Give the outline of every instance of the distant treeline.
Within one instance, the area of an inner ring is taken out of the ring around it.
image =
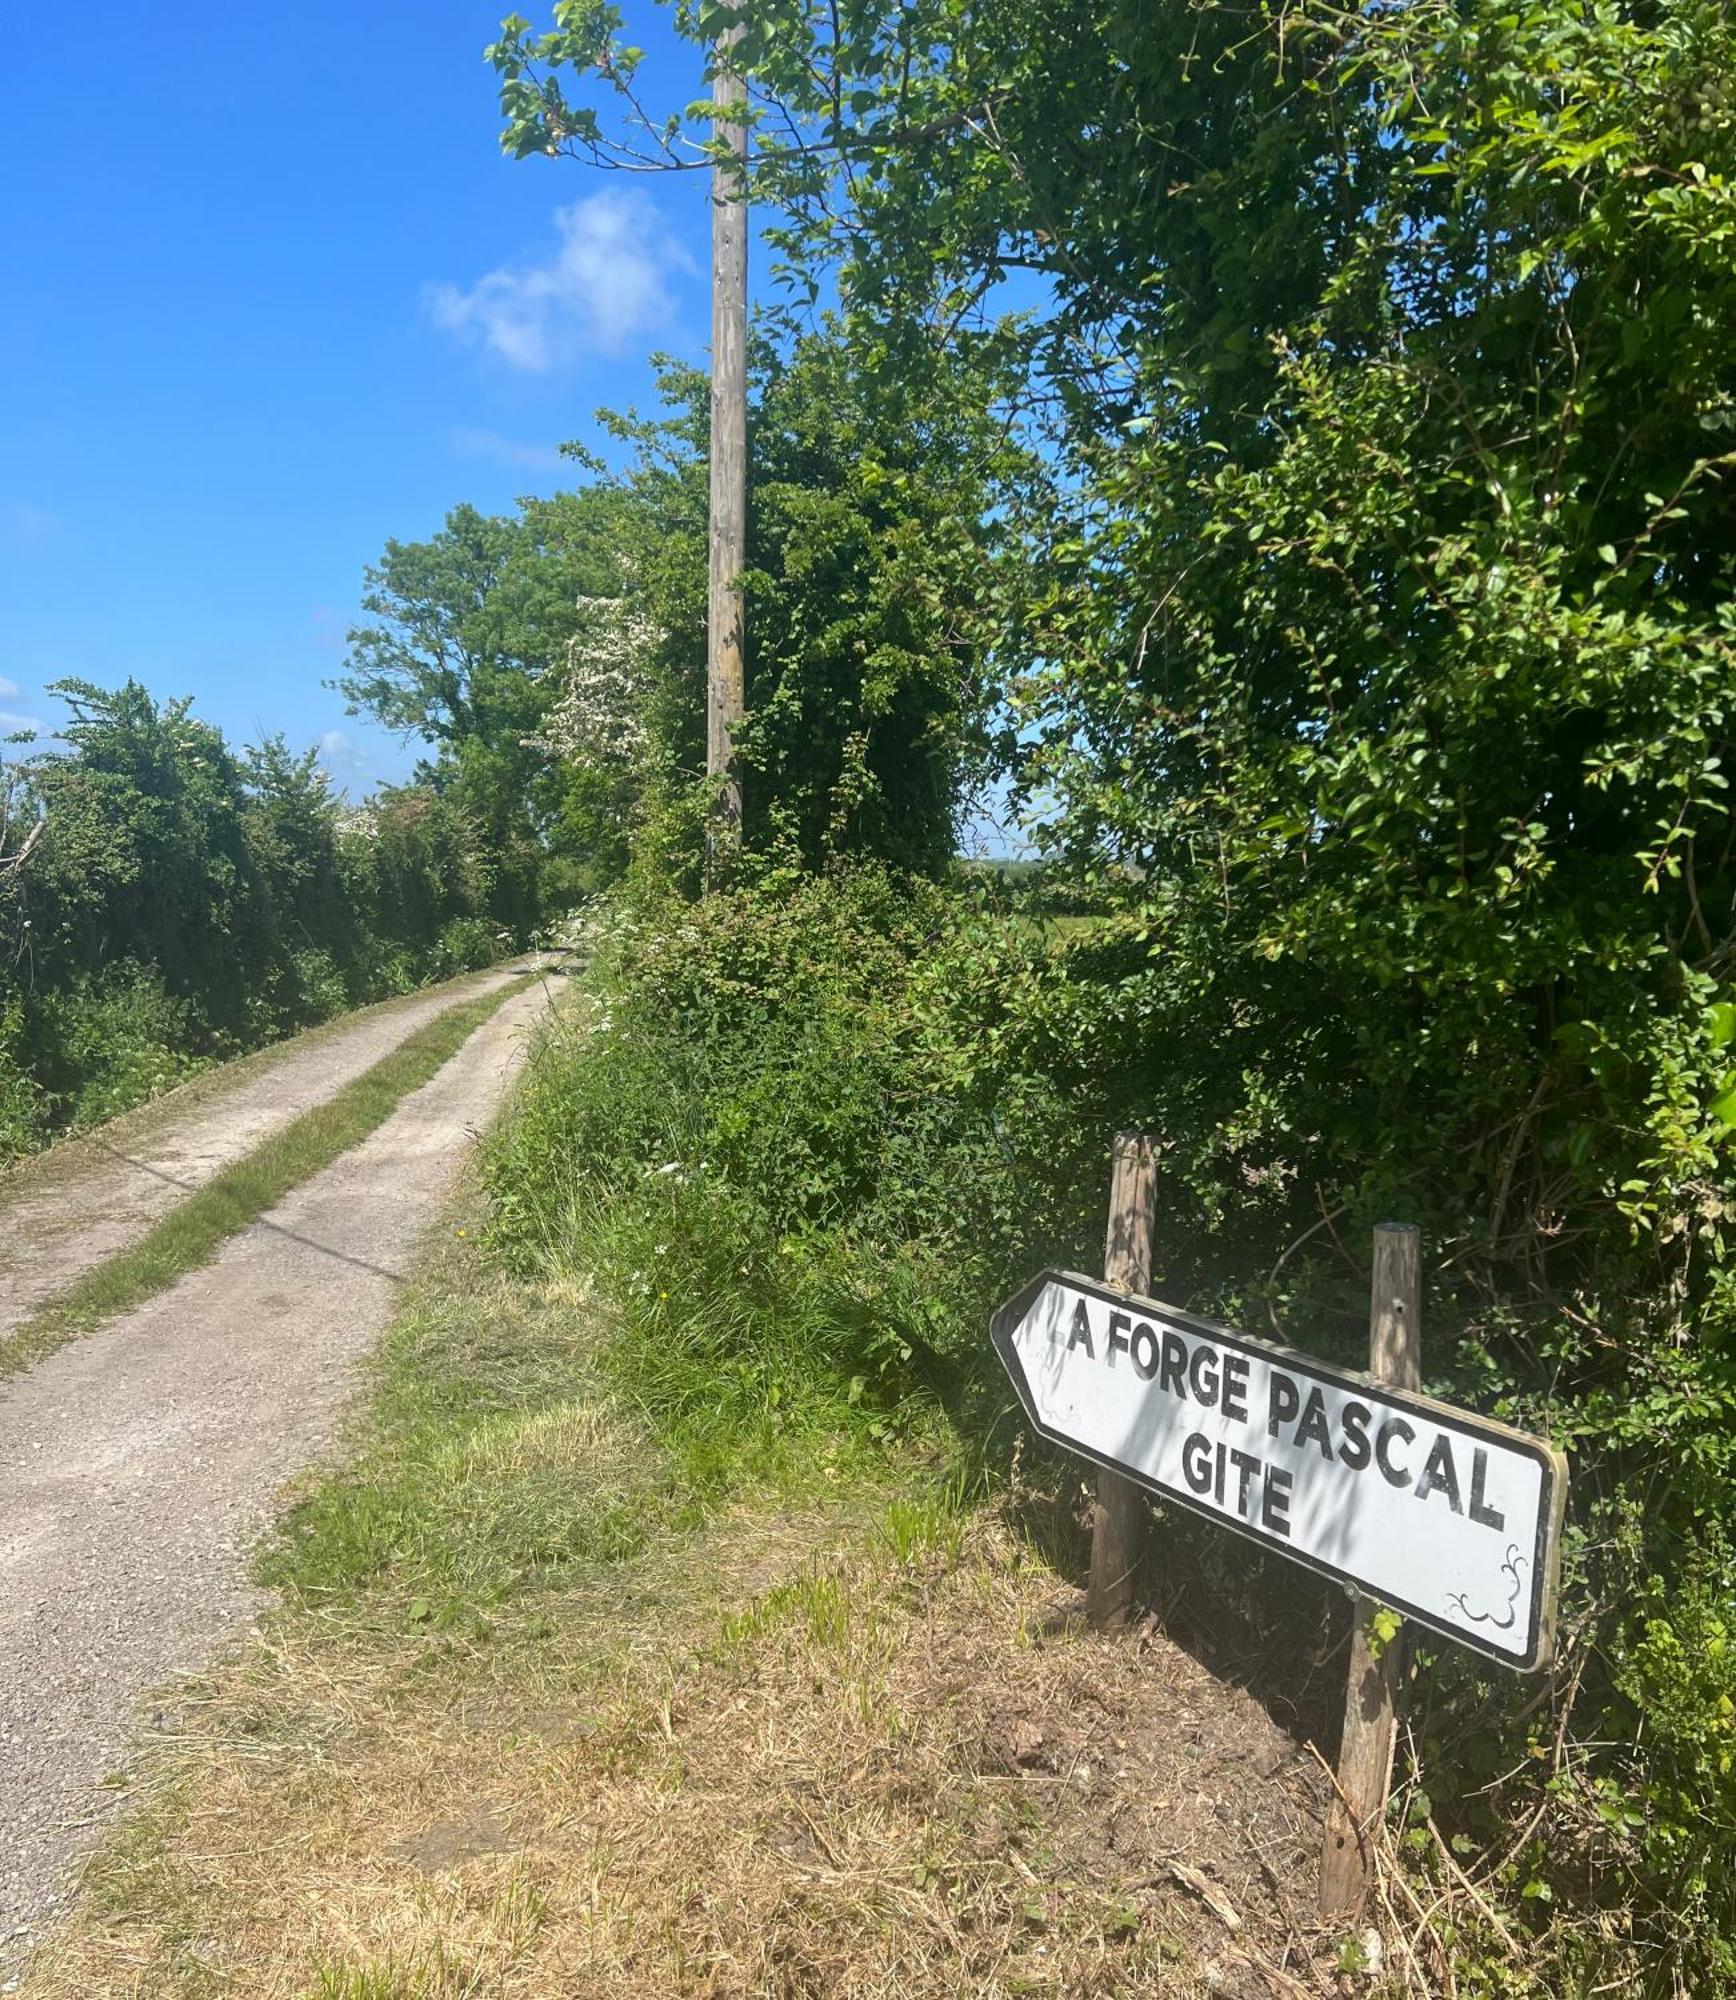
[[[58,1133],[115,1115],[206,1066],[356,1005],[494,961],[522,937],[532,916],[521,880],[508,880],[474,814],[445,787],[426,782],[383,790],[361,808],[345,804],[311,754],[294,754],[279,737],[239,752],[180,700],[159,705],[133,681],[114,692],[70,681],[55,687],[73,715],[52,750],[16,744],[0,768],[0,1161],[34,1150]]]

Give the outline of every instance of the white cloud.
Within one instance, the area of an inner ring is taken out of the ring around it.
[[[39,718],[15,711],[0,709],[0,738],[19,732],[31,732],[46,733],[47,725]]]
[[[339,790],[346,790],[350,785],[368,779],[371,760],[363,747],[347,732],[336,727],[322,732],[316,746],[320,765]]]
[[[665,326],[675,310],[668,277],[695,269],[692,258],[670,233],[651,198],[638,190],[606,190],[555,211],[558,245],[544,261],[494,269],[467,290],[446,282],[426,288],[427,307],[436,324],[495,353],[511,367],[545,373],[585,349],[618,354],[640,336]]]
[[[486,459],[529,470],[558,470],[564,463],[557,447],[513,439],[493,429],[467,426],[454,426],[449,433],[449,442],[453,450],[463,456]]]
[[[17,698],[21,691],[19,684],[4,676],[0,676],[0,701],[11,700]]]
[[[379,780],[380,774],[366,749],[344,730],[333,727],[321,733],[316,746],[319,762],[332,786],[340,796],[354,800],[365,795]]]

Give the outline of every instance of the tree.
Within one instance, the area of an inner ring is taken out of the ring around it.
[[[340,806],[313,752],[293,753],[279,736],[239,755],[182,700],[159,703],[134,681],[112,692],[78,680],[51,687],[72,709],[58,748],[27,747],[0,777],[0,1159],[29,1151],[66,1126],[102,1121],[178,1081],[192,1069],[368,999],[498,958],[503,939],[485,915],[494,865],[482,834],[455,796],[407,787],[354,812]]]
[[[36,976],[53,977],[123,959],[154,965],[171,994],[194,998],[213,1025],[234,1030],[244,1019],[248,967],[263,955],[266,931],[247,846],[245,772],[215,728],[192,717],[188,700],[156,704],[138,682],[110,692],[83,681],[65,680],[48,689],[68,702],[72,717],[60,732],[69,749],[37,756],[30,765],[30,781],[47,824],[29,888]]]
[[[601,490],[524,503],[514,516],[485,516],[467,505],[453,509],[439,533],[426,542],[389,541],[380,563],[369,570],[364,608],[375,622],[353,629],[346,672],[336,683],[352,710],[430,744],[434,753],[421,772],[427,783],[456,790],[497,852],[492,905],[500,919],[521,928],[534,921],[540,904],[539,876],[560,798],[545,759],[530,747],[557,692],[556,671],[579,624],[578,598],[609,593],[615,583],[609,494]]]
[[[245,829],[253,864],[279,917],[311,934],[327,929],[327,916],[335,890],[336,824],[341,807],[315,750],[294,753],[279,733],[244,751],[243,764],[247,794]]]
[[[1039,460],[1010,434],[997,402],[1005,385],[991,353],[972,350],[901,386],[863,366],[834,327],[782,344],[756,344],[750,422],[750,535],[745,589],[750,701],[736,745],[749,785],[745,826],[749,848],[784,847],[815,868],[844,855],[873,855],[907,869],[938,873],[951,862],[960,814],[995,762],[1001,725],[1001,651],[1020,539],[1013,517],[1044,484]],[[580,797],[618,833],[655,822],[676,872],[692,867],[694,818],[704,795],[707,382],[696,370],[662,364],[663,415],[613,420],[634,456],[616,486],[620,591],[585,604],[538,741],[559,753],[575,811]]]

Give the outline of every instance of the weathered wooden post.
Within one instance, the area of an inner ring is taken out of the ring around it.
[[[716,135],[729,150],[714,161],[712,172],[712,334],[709,466],[707,702],[707,773],[717,787],[707,831],[708,888],[725,875],[740,851],[742,836],[742,783],[734,742],[745,714],[745,611],[741,588],[747,550],[747,271],[748,257],[746,84],[733,64],[745,27],[739,21],[721,33],[714,54],[713,97],[717,112]]]
[[[1395,1747],[1397,1698],[1404,1661],[1406,1633],[1401,1629],[1382,1646],[1376,1642],[1371,1624],[1377,1608],[1373,1599],[1359,1595],[1351,1647],[1336,1797],[1327,1811],[1319,1888],[1320,1908],[1327,1917],[1354,1914],[1364,1902],[1373,1880],[1375,1844],[1382,1836]],[[1412,1225],[1380,1224],[1374,1232],[1369,1371],[1373,1382],[1414,1391],[1420,1387],[1420,1255],[1418,1230]]]
[[[1099,1468],[1094,1511],[1088,1601],[1089,1622],[1099,1629],[1115,1629],[1125,1623],[1145,1539],[1148,1506],[1140,1487],[1119,1474]],[[1127,1292],[1143,1292],[1150,1284],[1157,1183],[1157,1141],[1140,1134],[1120,1133],[1114,1139],[1112,1180],[1104,1265],[1106,1282]]]

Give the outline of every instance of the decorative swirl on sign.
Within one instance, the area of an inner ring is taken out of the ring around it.
[[[1510,1545],[1501,1569],[1512,1581],[1506,1605],[1499,1612],[1473,1611],[1462,1592],[1449,1593],[1446,1600],[1449,1606],[1456,1605],[1461,1614],[1469,1621],[1503,1631],[1511,1629],[1516,1622],[1516,1608],[1522,1585],[1520,1570],[1527,1560],[1520,1556],[1516,1545]]]

